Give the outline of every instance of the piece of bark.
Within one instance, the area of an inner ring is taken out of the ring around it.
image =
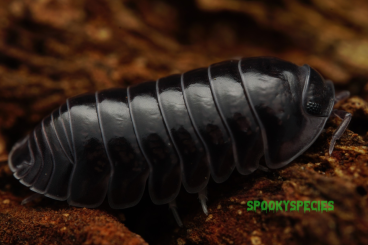
[[[23,198],[13,194],[23,190],[24,195],[31,194],[13,180],[8,166],[4,164],[0,164],[0,187],[4,191],[0,190],[0,244],[119,244],[134,245],[147,244],[140,236],[128,230],[121,222],[118,218],[100,209],[91,209],[70,207],[64,202],[57,202],[52,204],[40,205],[36,203],[24,205],[20,205]]]

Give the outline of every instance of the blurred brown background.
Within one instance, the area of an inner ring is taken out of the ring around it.
[[[123,87],[204,66],[227,59],[254,56],[275,56],[301,65],[306,63],[315,68],[326,78],[333,80],[337,89],[349,89],[351,93],[368,99],[368,0],[276,0],[272,1],[256,0],[247,1],[233,0],[188,0],[182,1],[154,0],[4,0],[0,2],[0,160],[7,159],[7,154],[13,144],[28,132],[45,116],[62,103],[69,97],[82,93],[114,87]]]

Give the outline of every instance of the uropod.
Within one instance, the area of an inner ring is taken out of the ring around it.
[[[182,225],[176,209],[175,200],[182,184],[188,193],[198,193],[203,210],[207,215],[206,198],[206,187],[211,176],[219,184],[227,179],[235,168],[245,176],[260,168],[259,161],[263,155],[268,168],[275,169],[285,166],[305,151],[320,135],[328,118],[333,114],[344,120],[335,132],[330,143],[329,153],[332,153],[336,140],[340,138],[350,122],[351,114],[340,110],[333,110],[334,102],[349,97],[349,92],[343,92],[336,98],[333,84],[307,65],[299,66],[273,57],[255,57],[226,61],[198,69],[125,88],[116,88],[72,97],[42,120],[30,134],[15,144],[9,155],[8,163],[14,175],[23,184],[35,192],[57,200],[66,200],[73,206],[92,208],[98,207],[107,196],[111,208],[122,209],[134,206],[139,202],[144,192],[146,183],[151,200],[156,204],[169,204],[178,223]]]

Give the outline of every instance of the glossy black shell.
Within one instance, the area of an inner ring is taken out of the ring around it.
[[[148,178],[148,188],[152,201],[156,204],[168,203],[176,198],[182,184],[189,193],[197,193],[205,188],[211,176],[218,183],[225,181],[236,167],[241,174],[250,174],[258,168],[258,161],[263,155],[269,168],[279,168],[285,166],[308,148],[320,134],[331,112],[334,101],[334,89],[332,83],[324,80],[318,73],[306,65],[300,67],[288,62],[268,57],[260,57],[227,61],[187,72],[181,75],[172,75],[161,79],[140,84],[125,89],[117,88],[71,98],[38,125],[31,134],[14,146],[9,157],[9,165],[15,177],[32,190],[58,200],[67,200],[73,206],[94,207],[100,206],[106,195],[112,208],[125,208],[133,206],[140,201]]]

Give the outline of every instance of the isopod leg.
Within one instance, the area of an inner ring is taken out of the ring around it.
[[[333,152],[334,146],[336,142],[342,135],[347,128],[349,124],[352,117],[353,116],[349,113],[345,111],[341,110],[333,110],[332,115],[336,116],[343,120],[342,122],[333,134],[330,144],[329,149],[329,156]]]
[[[35,193],[22,200],[21,205],[24,205],[28,203],[32,202],[37,199],[43,197],[43,195],[38,193]]]
[[[183,227],[183,224],[179,215],[177,211],[177,208],[175,200],[174,200],[169,203],[169,207],[171,210],[173,214],[174,218],[176,221],[179,227]]]
[[[208,211],[206,201],[208,200],[207,195],[207,188],[204,188],[203,190],[198,193],[198,197],[200,201],[203,212],[207,215],[208,215]]]
[[[343,91],[342,91],[337,94],[336,93],[335,100],[335,104],[340,101],[346,99],[350,97],[350,92],[346,90],[345,90]]]
[[[270,172],[269,168],[266,167],[260,164],[258,165],[258,169],[264,172]]]

